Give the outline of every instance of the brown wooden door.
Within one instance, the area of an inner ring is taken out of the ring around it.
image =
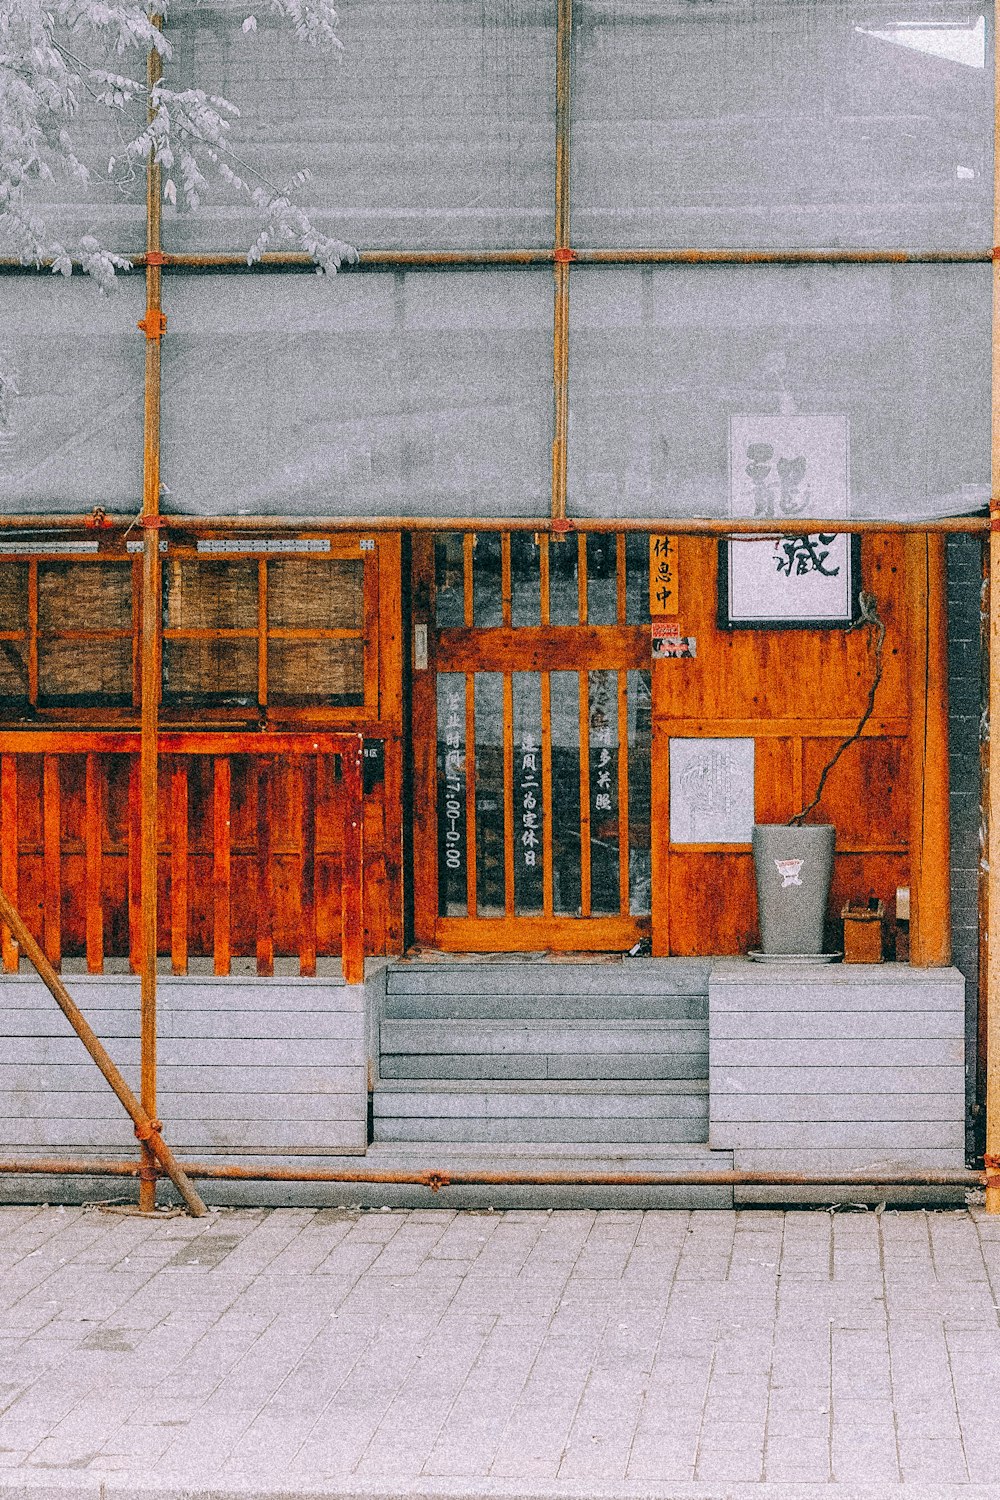
[[[414,541],[415,926],[417,941],[455,951],[625,950],[650,929],[650,769],[651,719],[648,613],[648,545],[645,538],[581,536],[562,541],[516,533],[445,534]]]

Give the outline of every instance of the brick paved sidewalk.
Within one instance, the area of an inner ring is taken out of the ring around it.
[[[652,1496],[821,1495],[951,1494],[1000,1496],[993,1412],[1000,1387],[1000,1221],[970,1212],[522,1212],[239,1210],[152,1222],[89,1210],[2,1207],[0,1211],[0,1498],[240,1493]]]

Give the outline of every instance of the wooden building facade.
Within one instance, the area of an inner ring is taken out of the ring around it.
[[[66,234],[96,229],[135,264],[107,307],[87,284],[5,261],[0,292],[18,382],[0,438],[0,884],[57,970],[141,976],[142,1106],[155,1119],[157,976],[318,976],[408,954],[636,954],[680,960],[743,956],[759,941],[749,825],[805,819],[837,828],[827,945],[839,949],[844,904],[883,905],[887,956],[926,970],[950,965],[947,534],[988,535],[1000,448],[990,374],[994,338],[994,17],[990,8],[942,0],[931,22],[908,0],[887,21],[869,0],[643,4],[643,0],[376,0],[345,15],[344,60],[300,59],[275,22],[242,40],[229,1],[170,9],[174,76],[238,102],[233,149],[258,145],[267,175],[310,167],[317,222],[361,247],[334,279],[317,280],[308,255],[271,246],[248,268],[249,212],[210,198],[197,212],[172,207],[164,168],[50,205]],[[988,1010],[980,997],[977,1044],[948,1065],[986,1099]],[[898,1172],[964,1167],[951,1155],[891,1153]],[[759,589],[774,607],[740,612],[738,578]],[[3,971],[25,972],[9,928],[2,930]],[[821,585],[851,574],[842,604],[827,611]],[[976,764],[958,790],[989,812]],[[1000,922],[983,880],[982,922]]]

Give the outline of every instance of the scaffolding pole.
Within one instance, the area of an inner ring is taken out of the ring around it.
[[[161,301],[161,170],[151,151],[147,164],[147,249],[145,258],[146,310],[140,326],[146,337],[144,412],[143,502],[142,514],[143,546],[141,636],[140,859],[141,931],[141,1100],[145,1113],[155,1121],[157,1106],[157,883],[160,584],[159,535],[161,345],[165,324]],[[150,1146],[143,1144],[139,1191],[140,1212],[155,1212],[157,1172]],[[148,56],[149,118],[153,116],[152,93],[162,74],[161,54],[153,47]],[[159,27],[163,18],[154,15],[153,24]]]

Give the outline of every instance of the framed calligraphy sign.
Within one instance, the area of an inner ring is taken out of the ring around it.
[[[834,518],[849,514],[848,423],[843,415],[764,413],[730,418],[730,512],[734,517],[763,520],[769,536],[733,538],[720,543],[718,606],[719,625],[729,629],[845,628],[858,618],[860,585],[860,539],[828,528],[808,535],[780,535],[781,518]]]

